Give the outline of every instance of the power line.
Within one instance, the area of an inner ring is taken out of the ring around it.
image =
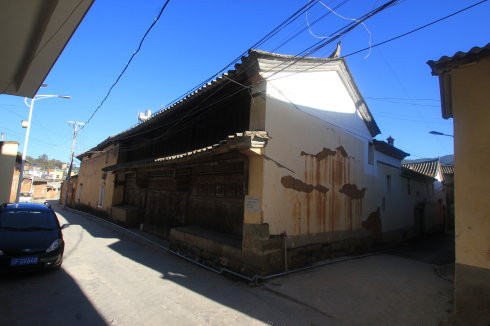
[[[292,62],[284,67],[276,71],[267,78],[270,78],[279,73],[283,71],[306,57],[318,51],[325,46],[335,41],[344,35],[348,33],[368,19],[388,8],[397,4],[400,0],[391,0],[358,18],[355,21],[348,24],[334,32],[329,35],[330,39],[319,41],[307,48],[302,51],[293,57]],[[288,61],[279,64],[271,68],[268,72],[272,71],[288,62]],[[324,64],[322,63],[316,66]],[[368,50],[371,46],[367,48]]]
[[[307,30],[308,30],[308,26],[305,26],[280,44],[273,49],[272,52],[275,52],[289,42]],[[312,22],[311,21],[310,26],[313,26],[332,12],[329,11],[324,14]],[[350,0],[344,0],[332,9],[336,10],[338,9],[349,1]]]
[[[248,53],[248,51],[252,48],[258,47],[266,42],[275,35],[281,30],[299,17],[303,13],[310,8],[316,4],[317,0],[311,0],[300,8],[274,28],[273,30],[268,33],[250,47],[231,62],[225,66],[219,71],[208,78],[204,81],[194,87],[190,90],[178,97],[173,100],[164,107],[169,107],[173,105],[177,102],[200,88],[217,77],[221,73],[227,69],[227,68],[236,63],[244,56]],[[98,109],[98,107],[90,118],[86,123],[88,123]],[[220,86],[223,87],[227,84]],[[344,3],[348,1],[344,0]],[[237,82],[234,79],[233,82]],[[132,129],[133,127],[129,129],[128,130]]]
[[[400,101],[392,100],[375,99],[369,98],[372,100],[382,102],[400,104],[405,105],[409,105],[417,107],[429,107],[440,108],[440,106],[439,105],[425,104],[416,103]],[[364,97],[366,98],[364,99],[370,99],[368,98]]]
[[[168,4],[170,0],[167,0],[162,7],[158,15],[146,31],[140,41],[137,49],[134,51],[129,60],[113,84],[109,89],[107,93],[99,105],[94,111],[87,121],[86,120],[85,125],[89,123],[93,117],[102,106],[109,96],[112,90],[116,85],[122,77],[125,72],[128,68],[130,64],[135,56],[140,50],[144,41],[149,33],[153,28],[161,16],[164,10]],[[83,129],[84,125],[80,128]]]
[[[381,100],[379,101],[386,100],[390,100],[409,101],[434,101],[438,102],[440,101],[439,99],[423,98],[410,98],[392,97],[374,97],[364,96],[364,98],[376,100]]]
[[[321,43],[328,44],[339,37],[349,32],[364,21],[385,9],[397,3],[400,0],[391,0],[362,16],[354,22],[348,24],[330,35],[337,35],[326,41],[318,42],[300,53],[305,53],[310,54],[319,50],[324,45],[313,51],[307,51]],[[161,135],[159,135],[159,138],[163,137],[172,128],[190,115],[198,113],[210,106],[227,98],[232,95],[224,97],[203,107],[200,107],[209,97],[217,92],[227,85],[231,81],[227,80],[228,81],[219,86],[213,92],[202,101],[187,112],[182,118],[175,122],[169,122],[170,127]],[[292,20],[296,19],[295,16],[311,7],[312,0],[310,1],[278,26],[255,44],[260,44],[279,30],[281,25],[282,26],[286,25]],[[186,97],[192,92],[194,92],[219,74],[219,72],[199,85],[195,87],[185,95],[173,101],[167,105],[167,108]],[[306,55],[297,55],[288,60],[282,62],[277,66],[280,66],[292,61],[294,61],[283,69],[285,69],[301,59]],[[157,127],[138,132],[127,136],[129,137],[133,137],[148,133],[165,126],[166,125],[160,125]],[[236,74],[235,78],[252,68],[244,69]],[[239,56],[236,60],[237,61],[243,57]],[[244,85],[243,85],[244,89],[250,89]],[[132,128],[120,133],[121,134],[132,129]],[[269,71],[270,71],[277,67],[272,67]],[[233,95],[239,92],[234,92]],[[223,70],[227,68],[228,64]],[[199,110],[194,110],[199,108]]]
[[[386,40],[372,45],[372,46],[361,49],[339,57],[339,59],[346,58],[359,53],[379,46],[390,42],[411,34],[435,24],[451,17],[470,9],[483,3],[489,0],[483,0],[481,1],[469,6],[443,17],[429,23],[407,32]],[[324,62],[319,63],[319,64],[306,68],[302,70],[293,72],[286,76],[277,77],[274,79],[267,79],[270,80],[274,80],[284,78],[292,75],[310,70],[325,64]]]
[[[481,1],[476,3],[443,17],[424,25],[405,33],[399,35],[381,42],[375,44],[370,47],[367,47],[348,54],[341,57],[343,58],[348,57],[353,55],[367,50],[370,48],[378,47],[379,46],[395,40],[411,34],[435,24],[451,17],[463,12],[479,5],[483,3],[489,1],[487,0],[483,0]]]
[[[271,31],[264,36],[258,41],[244,51],[238,56],[233,60],[217,72],[185,93],[177,97],[166,105],[164,107],[168,107],[174,104],[200,88],[218,76],[231,66],[237,63],[242,57],[246,55],[250,49],[258,47],[263,44],[269,40],[280,31],[297,19],[298,19],[300,15],[311,8],[316,4],[316,0],[311,0],[300,8],[287,18],[278,25]]]

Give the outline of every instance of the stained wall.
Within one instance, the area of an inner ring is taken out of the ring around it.
[[[263,156],[262,223],[268,224],[270,235],[288,234],[290,247],[306,245],[311,243],[331,241],[374,235],[380,237],[382,233],[398,232],[400,238],[414,235],[414,206],[419,202],[429,202],[427,194],[420,191],[427,186],[412,179],[413,195],[409,195],[406,178],[401,177],[400,160],[375,151],[372,162],[368,160],[371,136],[365,123],[361,118],[351,97],[342,96],[336,103],[328,99],[337,94],[348,94],[341,79],[330,75],[338,72],[316,72],[319,86],[325,90],[312,96],[306,89],[312,84],[300,83],[305,77],[301,73],[268,82],[266,92],[265,129],[270,137]],[[287,96],[293,85],[306,88],[303,92],[297,91],[294,96]],[[420,188],[418,197],[416,188]],[[308,98],[302,99],[301,94]]]
[[[110,215],[113,203],[114,185],[115,174],[102,171],[103,168],[117,163],[118,155],[118,148],[114,146],[109,146],[102,151],[91,154],[93,155],[84,156],[79,168],[78,179],[78,187],[75,193],[75,205],[102,212]],[[103,203],[98,202],[102,187],[104,187]]]

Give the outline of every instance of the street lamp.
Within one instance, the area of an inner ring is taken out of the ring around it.
[[[429,134],[435,135],[446,136],[454,138],[454,136],[452,135],[446,134],[441,132],[435,131],[430,131]]]
[[[28,120],[26,124],[24,120],[21,127],[26,128],[26,132],[22,157],[20,169],[19,178],[17,189],[16,198],[16,202],[19,202],[20,195],[22,183],[23,178],[26,155],[31,123],[32,115],[33,108],[36,100],[55,97],[67,99],[71,98],[70,96],[50,95],[35,95],[28,104],[28,97],[25,98],[25,104],[29,107],[29,111]]]

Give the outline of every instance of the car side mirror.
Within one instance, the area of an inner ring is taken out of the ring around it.
[[[70,224],[66,223],[67,224],[63,224],[60,228],[61,230],[66,228],[70,226]]]

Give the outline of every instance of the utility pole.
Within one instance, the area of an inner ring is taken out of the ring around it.
[[[63,210],[64,208],[65,210],[68,197],[69,182],[71,174],[73,163],[75,149],[76,139],[79,130],[78,126],[84,126],[85,124],[81,122],[75,121],[68,121],[69,125],[73,125],[73,130],[72,145],[70,159],[70,164],[67,175],[65,181],[65,187],[63,205]]]

